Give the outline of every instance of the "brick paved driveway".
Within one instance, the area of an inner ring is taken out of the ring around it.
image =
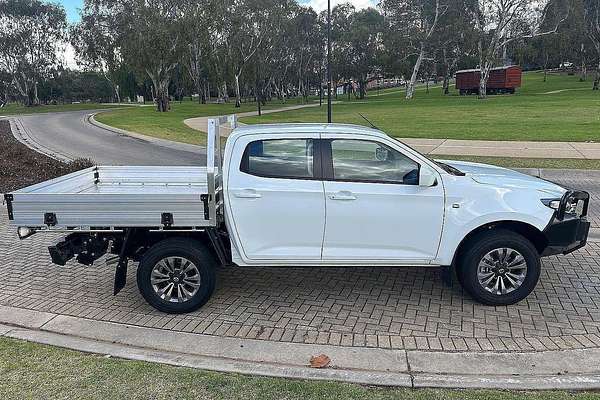
[[[126,288],[117,296],[112,296],[113,270],[100,263],[90,268],[71,263],[64,268],[51,265],[45,247],[53,239],[41,234],[20,242],[12,229],[8,229],[5,210],[0,213],[0,252],[3,256],[0,273],[3,278],[0,290],[0,304],[108,321],[189,332],[270,340],[392,348],[417,348],[437,350],[535,350],[600,347],[600,242],[592,242],[585,248],[571,255],[547,258],[536,291],[526,300],[511,307],[486,307],[475,303],[456,285],[449,289],[441,283],[436,270],[421,268],[232,268],[220,270],[216,293],[207,305],[195,313],[175,316],[159,313],[146,304],[135,287],[135,268],[131,267]],[[594,191],[595,204],[600,204],[600,173],[548,174],[545,178]],[[591,217],[597,228],[600,214],[594,206]]]

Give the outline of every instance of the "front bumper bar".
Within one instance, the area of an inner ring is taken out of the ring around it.
[[[590,227],[590,223],[586,219],[589,203],[589,193],[582,191],[577,191],[569,190],[562,196],[559,208],[554,214],[550,222],[543,232],[547,241],[546,249],[542,252],[542,256],[546,256],[558,254],[568,254],[586,245]],[[579,215],[574,215],[566,213],[567,204],[574,201],[582,202]]]

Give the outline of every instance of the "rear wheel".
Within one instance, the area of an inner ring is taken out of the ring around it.
[[[478,302],[489,305],[508,305],[516,303],[522,300],[532,292],[538,282],[541,268],[540,257],[536,249],[530,241],[521,235],[507,230],[492,230],[481,234],[470,242],[460,258],[457,272],[461,286]]]
[[[213,256],[203,244],[197,241],[183,238],[173,238],[157,243],[146,252],[140,261],[137,272],[137,282],[140,292],[146,301],[155,308],[166,313],[186,313],[196,310],[206,303],[214,291],[217,265]]]

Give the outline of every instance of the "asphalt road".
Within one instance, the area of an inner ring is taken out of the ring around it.
[[[88,116],[92,111],[83,111],[26,115],[14,117],[17,127],[21,130],[21,134],[31,146],[43,152],[49,152],[56,153],[65,158],[74,159],[79,157],[90,158],[100,165],[198,165],[205,164],[205,153],[200,153],[164,147],[159,144],[109,131],[95,126],[88,122]]]

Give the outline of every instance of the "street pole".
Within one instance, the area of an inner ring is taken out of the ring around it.
[[[327,26],[327,89],[328,93],[327,102],[327,119],[328,123],[332,123],[332,91],[331,85],[332,81],[331,74],[331,0],[328,0]]]

